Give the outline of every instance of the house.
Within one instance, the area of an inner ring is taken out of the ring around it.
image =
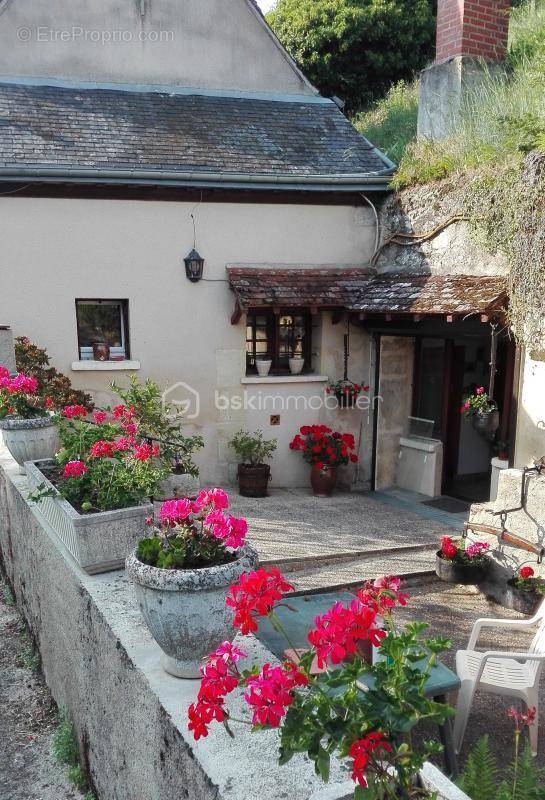
[[[443,441],[442,463],[438,455],[430,495],[453,487],[462,476],[489,472],[489,445],[460,422],[459,401],[466,382],[487,380],[491,345],[499,368],[495,391],[502,407],[502,435],[513,438],[516,350],[501,328],[506,286],[503,268],[463,258],[446,268],[417,248],[418,263],[397,253],[395,242],[381,241],[392,162],[353,129],[333,100],[321,97],[283,49],[252,0],[186,0],[182,3],[108,0],[93,8],[82,0],[55,0],[38,10],[25,0],[0,6],[0,212],[2,216],[0,320],[47,349],[56,365],[100,404],[111,403],[109,383],[133,373],[166,386],[168,399],[185,406],[188,432],[201,432],[207,445],[198,459],[204,483],[233,480],[236,466],[227,442],[238,429],[262,429],[280,445],[272,463],[275,486],[307,485],[308,468],[287,445],[302,424],[325,422],[356,437],[361,462],[348,468],[344,481],[362,487],[384,488],[396,484],[401,438],[409,431],[410,416],[432,421],[427,438]],[[338,408],[324,392],[327,383],[345,377],[370,387],[355,409]],[[266,355],[272,362],[269,375],[259,375],[255,362]],[[290,373],[289,359],[296,354],[305,360],[301,374]],[[443,64],[453,60],[439,42]]]

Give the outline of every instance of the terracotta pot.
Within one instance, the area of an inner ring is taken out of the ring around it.
[[[436,574],[442,581],[457,584],[478,584],[484,579],[488,570],[488,566],[465,565],[453,563],[441,557],[441,551],[437,551],[436,556]]]
[[[96,342],[92,344],[93,354],[93,359],[96,361],[106,361],[110,360],[110,348],[108,344],[104,342]]]
[[[313,491],[316,496],[327,497],[331,495],[337,483],[337,469],[338,468],[326,465],[320,468],[314,463],[311,468],[310,479]]]
[[[268,485],[270,478],[270,466],[265,464],[252,465],[248,464],[240,464],[238,468],[239,491],[242,496],[249,497],[266,497],[268,493]]]

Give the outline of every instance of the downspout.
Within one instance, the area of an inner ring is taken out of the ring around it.
[[[375,206],[369,198],[362,192],[360,192],[360,196],[362,197],[372,210],[375,220],[375,241],[373,250],[373,254],[377,253],[380,236],[380,227],[379,218],[377,210]]]
[[[381,334],[376,332],[373,336],[375,344],[375,377],[373,391],[374,391],[373,406],[373,421],[372,444],[371,482],[371,490],[376,492],[377,446],[378,448],[378,423],[379,411],[378,400],[379,398],[378,393],[380,386],[380,372],[381,350]]]

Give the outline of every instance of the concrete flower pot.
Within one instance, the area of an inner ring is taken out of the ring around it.
[[[5,418],[0,421],[0,428],[5,445],[14,459],[18,463],[21,474],[25,474],[24,462],[53,458],[60,446],[58,431],[52,416],[27,419]]]
[[[419,774],[418,779],[419,785],[430,792],[430,798],[437,800],[470,800],[470,798],[437,768],[429,762],[426,762]],[[351,781],[347,781],[340,784],[332,784],[313,793],[308,800],[353,800],[355,784]]]
[[[138,558],[135,551],[127,560],[127,573],[136,586],[136,597],[141,611],[153,637],[163,652],[161,663],[166,672],[176,677],[196,680],[200,675],[199,669],[205,656],[216,649],[223,641],[232,640],[235,634],[232,612],[225,604],[230,585],[238,581],[243,573],[251,571],[258,566],[258,554],[251,546],[247,545],[241,549],[239,557],[229,564],[194,570],[178,570],[162,569],[144,564]]]
[[[543,596],[535,592],[531,592],[523,591],[517,588],[513,579],[510,579],[507,583],[504,591],[501,597],[501,604],[510,609],[529,615],[533,615],[543,600]]]
[[[66,547],[84,571],[90,574],[102,573],[123,568],[128,555],[145,534],[147,517],[153,515],[153,505],[145,504],[128,508],[82,515],[72,505],[62,498],[54,486],[39,468],[53,466],[53,461],[25,462],[30,492],[36,492],[40,487],[54,491],[56,495],[46,497],[35,504],[35,508]]]
[[[305,362],[303,358],[294,357],[289,359],[289,365],[291,374],[297,375],[301,373],[303,369]]]
[[[272,360],[268,359],[269,360],[256,360],[256,366],[259,377],[264,377],[268,376],[272,364]]]

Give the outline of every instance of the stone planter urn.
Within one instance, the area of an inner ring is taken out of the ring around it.
[[[60,442],[57,428],[53,416],[46,416],[28,419],[6,418],[0,420],[0,428],[5,445],[12,456],[19,466],[20,473],[25,474],[24,462],[45,459],[53,458],[60,446]]]
[[[436,556],[436,573],[440,580],[450,583],[470,585],[482,582],[486,576],[489,566],[477,565],[467,565],[453,562],[441,557],[441,551],[437,551]]]
[[[329,497],[335,488],[337,483],[337,468],[327,465],[320,467],[314,463],[311,468],[310,479],[312,488],[315,495],[321,497]]]
[[[136,551],[128,558],[126,565],[128,575],[135,585],[137,602],[153,637],[163,652],[161,663],[166,672],[176,677],[195,680],[200,677],[199,669],[205,656],[216,649],[224,641],[231,641],[236,634],[231,610],[225,605],[230,585],[238,581],[243,573],[254,570],[258,565],[258,554],[251,546],[245,544],[235,561],[223,565],[191,570],[162,569],[144,564],[137,558]]]

